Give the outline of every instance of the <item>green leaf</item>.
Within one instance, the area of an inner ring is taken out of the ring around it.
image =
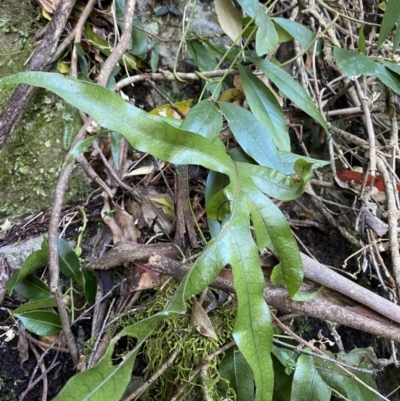
[[[331,397],[331,391],[327,384],[322,379],[315,367],[313,357],[303,354],[299,356],[297,363],[297,367],[294,374],[291,396],[291,401],[330,401]]]
[[[377,401],[381,399],[378,396],[370,391],[364,386],[347,375],[338,367],[334,363],[318,358],[314,358],[315,365],[321,377],[329,386],[337,391],[349,400]],[[351,366],[368,369],[368,362],[373,362],[377,360],[376,356],[372,348],[360,349],[353,349],[350,353],[339,352],[335,357],[331,352],[327,351],[325,353],[327,356],[345,363]],[[352,373],[373,389],[377,390],[376,383],[370,374],[358,371],[351,370]]]
[[[29,275],[23,279],[18,282],[14,288],[17,293],[27,299],[32,300],[43,300],[52,298],[53,296],[50,291],[50,288],[41,280],[37,276]]]
[[[150,64],[152,72],[154,73],[157,71],[159,60],[159,49],[160,47],[158,39],[152,37],[152,47],[150,60]]]
[[[350,79],[355,79],[362,75],[367,76],[375,75],[387,86],[400,95],[400,79],[398,75],[399,69],[397,66],[391,63],[384,61],[384,65],[378,63],[366,56],[356,52],[336,47],[334,49],[334,57],[341,71]],[[389,71],[388,68],[394,72]]]
[[[58,238],[58,250],[60,271],[69,278],[74,278],[80,271],[80,263],[79,259],[74,250],[69,243],[69,242],[61,238]]]
[[[274,169],[284,174],[296,174],[294,167],[297,160],[303,159],[320,166],[327,163],[326,162],[310,159],[288,152],[283,152],[277,149],[272,139],[272,137],[261,122],[253,114],[241,107],[232,103],[218,102],[222,112],[227,120],[230,128],[232,132],[244,151],[262,166]]]
[[[366,51],[366,42],[364,34],[364,24],[362,24],[359,30],[359,31],[358,50],[363,53],[367,52]]]
[[[219,365],[219,372],[221,377],[228,380],[232,389],[234,389],[238,400],[245,401],[253,401],[254,397],[254,381],[252,371],[243,356],[237,348],[230,348],[225,354]]]
[[[394,73],[392,73],[389,69],[378,63],[376,63],[377,71],[377,77],[387,86],[391,89],[398,94],[400,94],[400,79],[398,74]],[[392,70],[394,70],[393,67]]]
[[[291,298],[295,301],[297,301],[304,302],[309,301],[315,298],[324,288],[322,285],[318,290],[310,293],[305,292],[301,291],[299,291]]]
[[[270,18],[266,15],[265,11],[261,10],[256,17],[255,22],[258,27],[256,35],[256,52],[258,56],[262,56],[269,53],[273,51],[278,42],[279,37],[277,31],[276,33],[275,27]]]
[[[116,169],[119,170],[120,166],[119,165],[119,151],[121,142],[123,138],[124,137],[120,134],[116,132],[112,132],[110,133],[111,139],[111,151]]]
[[[13,315],[16,317],[23,323],[27,330],[37,335],[48,336],[56,334],[60,332],[62,328],[61,325],[61,321],[59,315],[55,313],[47,311],[27,311],[29,312],[18,313]]]
[[[394,39],[393,42],[393,53],[395,53],[400,42],[400,16],[399,19],[397,21],[397,26]]]
[[[260,250],[267,246],[274,250],[280,256],[280,268],[282,272],[283,280],[283,284],[287,285],[289,295],[292,296],[298,291],[302,282],[304,274],[300,255],[289,225],[285,217],[270,199],[266,197],[256,188],[249,188],[246,192],[251,202],[250,210],[259,249]]]
[[[88,271],[83,271],[84,281],[84,290],[86,302],[90,304],[94,302],[95,300],[97,289],[97,283],[95,278],[92,272]]]
[[[57,306],[57,301],[53,298],[51,299],[47,299],[35,301],[23,304],[21,306],[14,310],[13,314],[15,315],[30,311],[48,308],[52,308]]]
[[[366,76],[377,75],[379,72],[377,68],[377,63],[370,58],[360,53],[337,47],[334,47],[334,57],[336,62],[342,73],[350,79],[353,80],[357,78],[362,75]]]
[[[287,365],[281,363],[277,359],[273,353],[272,357],[274,369],[274,386],[273,401],[286,401],[290,400],[292,384],[293,374],[288,375],[285,366]]]
[[[133,364],[138,350],[136,346],[137,351],[132,353],[122,362],[115,367],[112,360],[112,348],[109,348],[104,356],[95,367],[80,373],[72,377],[61,391],[52,401],[108,401],[121,399],[131,378]]]
[[[324,118],[322,114],[314,104],[312,100],[306,92],[303,87],[281,68],[268,61],[257,58],[251,58],[252,62],[278,87],[280,91],[306,113],[313,118],[327,131],[327,126]]]
[[[273,22],[277,24],[287,32],[293,38],[300,43],[300,44],[304,49],[308,47],[315,39],[315,34],[309,29],[303,25],[295,21],[289,19],[283,18],[273,18]],[[312,51],[312,49],[309,50]]]
[[[247,100],[253,113],[265,126],[269,135],[271,135],[276,147],[284,151],[290,151],[290,141],[288,132],[286,126],[286,121],[282,109],[273,93],[270,90],[263,82],[248,70],[239,65],[239,70]]]
[[[37,269],[47,264],[48,260],[48,242],[46,237],[43,237],[43,241],[41,247],[41,249],[36,251],[29,255],[23,264],[20,270],[16,271],[10,278],[7,282],[6,285],[7,290],[11,296],[11,294],[16,284],[32,273]]]
[[[140,20],[137,16],[134,16],[133,21],[133,25],[131,39],[132,46],[131,47],[131,53],[137,56],[143,55],[147,53],[148,49],[147,39],[147,35],[141,30],[135,27],[144,28],[143,25]]]
[[[274,345],[273,348],[272,352],[273,354],[285,368],[285,372],[288,376],[289,375],[293,372],[296,366],[296,364],[297,354],[293,351],[289,349],[278,347]]]
[[[93,46],[97,48],[100,52],[106,56],[109,56],[112,52],[113,48],[107,41],[103,39],[99,36],[95,34],[87,22],[85,25],[85,34],[87,38]],[[125,53],[118,63],[123,67],[127,67],[132,69],[136,69],[144,67],[144,64],[142,60],[128,53]]]
[[[382,22],[377,45],[378,50],[388,36],[400,16],[400,8],[397,0],[388,0]],[[395,49],[392,50],[395,51]]]
[[[212,101],[208,100],[203,100],[192,107],[181,125],[182,130],[190,131],[206,138],[211,141],[215,141],[219,135],[223,125],[222,116],[220,112]]]
[[[238,2],[242,8],[246,13],[248,15],[251,17],[255,17],[255,16],[259,11],[263,12],[263,9],[258,0],[238,0]]]
[[[229,184],[222,191],[230,207],[230,214],[226,216],[219,233],[208,244],[181,283],[168,307],[160,313],[125,328],[110,344],[106,354],[96,367],[74,377],[59,396],[72,397],[79,388],[80,400],[98,400],[115,401],[120,398],[124,387],[128,383],[133,361],[130,357],[116,366],[112,365],[112,356],[115,343],[121,336],[127,335],[139,339],[132,355],[137,352],[146,338],[158,324],[172,315],[186,313],[186,300],[200,292],[216,278],[223,265],[231,265],[237,290],[238,314],[233,335],[239,349],[253,371],[256,388],[256,401],[271,400],[273,388],[273,372],[270,352],[272,348],[272,326],[268,307],[264,301],[263,292],[265,283],[259,260],[259,251],[267,244],[276,251],[286,276],[289,295],[296,292],[302,280],[302,267],[299,253],[286,219],[276,206],[262,191],[267,192],[271,171],[261,166],[248,165],[250,169],[256,168],[254,177],[248,174],[243,163],[235,162],[218,144],[218,139],[211,141],[206,137],[171,126],[160,117],[152,116],[126,102],[116,94],[94,84],[78,81],[55,74],[27,72],[2,79],[0,83],[26,83],[48,88],[90,115],[100,125],[112,131],[120,132],[134,148],[175,164],[197,164],[229,177]],[[293,172],[299,175],[298,182],[293,179],[285,190],[284,196],[290,198],[301,192],[312,166],[308,161],[296,155],[296,161],[287,152]],[[254,241],[250,223],[254,226],[257,245]],[[72,266],[71,275],[76,273]],[[279,174],[278,181],[283,179]]]

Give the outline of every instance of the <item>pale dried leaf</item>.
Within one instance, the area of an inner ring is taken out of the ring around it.
[[[219,23],[222,29],[227,36],[229,36],[232,41],[239,45],[241,40],[242,24],[242,16],[240,12],[234,6],[231,0],[215,0],[215,8]]]
[[[199,333],[206,337],[211,338],[218,342],[218,339],[211,322],[208,316],[202,307],[196,299],[193,300],[191,319],[191,325],[195,327]]]

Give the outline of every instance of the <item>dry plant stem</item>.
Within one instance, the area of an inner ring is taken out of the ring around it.
[[[323,290],[312,300],[305,302],[292,301],[288,296],[286,289],[282,287],[267,285],[264,291],[264,299],[270,306],[279,310],[285,313],[296,313],[331,321],[379,336],[391,339],[400,342],[400,336],[399,325],[391,322],[390,316],[391,312],[385,313],[388,317],[387,319],[340,294],[333,291]],[[164,256],[159,255],[149,258],[148,267],[163,274],[167,274],[174,277],[183,278],[185,274],[189,271],[190,266],[181,263]],[[235,288],[230,271],[222,270],[220,274],[209,286],[231,293],[235,293]],[[318,286],[309,284],[303,284],[300,290],[309,292],[318,289]],[[328,269],[325,266],[315,262],[318,269],[317,273],[323,276]],[[361,287],[353,282],[353,292],[355,296]],[[398,314],[400,310],[396,305],[386,301]],[[308,276],[308,269],[305,269],[305,276]],[[368,291],[369,296],[374,294]],[[301,256],[305,259],[305,254]],[[308,263],[303,263],[306,267]]]
[[[126,401],[132,401],[139,397],[143,393],[168,369],[172,366],[176,358],[181,350],[178,346],[167,360],[156,373],[152,376],[139,388],[123,400]],[[187,334],[184,334],[181,341],[183,343],[187,337]]]
[[[114,68],[117,63],[124,55],[125,51],[129,50],[131,37],[133,19],[134,13],[134,9],[136,4],[136,0],[127,0],[126,5],[124,19],[124,29],[118,44],[114,49],[112,53],[103,64],[102,69],[99,76],[97,80],[99,85],[106,86],[109,78]]]
[[[398,139],[398,127],[396,111],[393,100],[393,92],[389,90],[389,92],[387,96],[389,97],[389,108],[388,106],[389,112],[391,129],[390,130],[390,138],[389,145],[393,147],[394,148],[397,155],[400,155],[400,151]]]
[[[124,87],[138,82],[150,80],[155,81],[161,80],[164,81],[176,81],[176,76],[182,79],[187,80],[198,81],[202,79],[201,77],[209,78],[220,77],[226,74],[231,75],[237,75],[240,73],[236,70],[217,70],[215,71],[202,72],[201,76],[196,73],[181,73],[177,72],[175,77],[175,75],[168,71],[163,71],[159,73],[154,73],[137,75],[126,78],[120,81],[114,86],[113,91],[119,91]]]
[[[313,345],[307,341],[303,339],[293,332],[285,325],[273,314],[270,314],[279,327],[296,340],[300,343],[312,349],[316,353],[325,356],[325,354],[318,348]],[[343,366],[337,363],[336,366],[347,374],[351,378],[356,381],[364,387],[375,394],[380,398],[384,400],[391,401],[382,395],[377,391],[365,383],[351,372]]]
[[[370,169],[370,174],[375,178],[376,168],[376,152],[375,135],[373,126],[369,107],[367,98],[362,89],[358,81],[359,80],[354,80],[354,85],[364,113],[365,122],[369,140],[369,147]]]
[[[29,346],[35,357],[38,362],[40,361],[40,368],[41,372],[43,376],[42,381],[43,381],[42,396],[42,401],[47,401],[48,387],[48,382],[47,378],[46,369],[44,362],[40,360],[40,355],[32,343],[30,341]]]
[[[74,336],[71,331],[68,313],[63,301],[63,295],[59,283],[59,279],[60,275],[59,271],[58,250],[57,244],[58,236],[58,227],[61,215],[61,210],[65,193],[69,178],[74,167],[73,163],[67,164],[69,153],[65,159],[65,167],[61,170],[59,179],[57,183],[49,225],[48,237],[49,247],[49,263],[50,291],[54,296],[56,301],[62,325],[63,333],[74,364],[77,365],[79,361],[79,355]],[[72,146],[80,140],[85,138],[87,128],[90,126],[90,118],[84,124],[76,136]]]
[[[202,362],[194,369],[192,374],[191,374],[187,383],[180,387],[171,399],[170,401],[177,401],[178,399],[184,392],[189,385],[196,377],[202,370],[206,365],[210,363],[213,359],[222,353],[233,347],[235,344],[234,340],[225,345],[215,352],[204,358]]]
[[[388,231],[388,236],[392,262],[393,266],[393,274],[396,285],[396,291],[398,299],[400,299],[400,257],[398,235],[398,225],[399,211],[396,206],[396,201],[392,181],[389,173],[388,172],[382,159],[378,157],[377,162],[377,169],[383,180],[385,188],[387,207]]]
[[[51,21],[48,24],[44,37],[35,52],[30,63],[29,71],[43,71],[55,50],[59,39],[66,24],[70,13],[74,6],[76,0],[70,0],[68,1],[60,1]],[[17,87],[4,108],[0,118],[0,148],[5,139],[22,118],[27,108],[35,90],[32,86],[22,84]]]
[[[89,16],[93,9],[96,0],[89,0],[89,1],[82,12],[75,28],[75,32],[74,45],[72,54],[71,67],[71,71],[70,75],[75,78],[77,78],[77,44],[80,44],[82,36],[84,25]]]
[[[76,366],[79,361],[79,355],[74,336],[71,331],[68,313],[63,302],[63,298],[61,289],[59,285],[59,269],[57,239],[58,237],[58,225],[60,218],[62,205],[65,192],[69,177],[72,173],[73,163],[65,166],[62,170],[57,184],[49,226],[49,261],[50,283],[50,289],[56,300],[59,313],[62,325],[63,333],[66,339],[67,346],[71,354],[71,358]],[[103,66],[98,78],[99,85],[106,85],[113,68],[128,47],[130,39],[135,5],[135,0],[127,0],[124,21],[124,31],[121,40]],[[77,135],[73,145],[85,137],[86,131],[92,119],[88,119],[83,126]],[[65,160],[69,159],[69,153]]]
[[[352,236],[348,233],[344,227],[340,225],[330,213],[326,211],[324,206],[321,200],[315,193],[311,185],[308,183],[306,187],[306,191],[310,197],[310,199],[314,206],[332,226],[336,228],[347,241],[358,248],[360,248],[359,242]]]

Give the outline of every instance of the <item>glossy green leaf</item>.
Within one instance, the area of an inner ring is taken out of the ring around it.
[[[257,188],[249,186],[246,193],[249,199],[251,215],[259,249],[260,250],[267,246],[274,250],[280,256],[280,268],[282,272],[283,282],[287,287],[289,295],[293,296],[299,289],[304,276],[302,264],[296,243],[294,239],[289,225],[285,217],[268,197],[265,197]]]
[[[125,360],[116,366],[112,362],[112,348],[110,347],[104,356],[95,367],[87,370],[76,375],[71,378],[60,392],[52,401],[102,401],[121,400],[127,386],[131,378],[133,364],[139,347],[136,347],[136,352],[132,352]]]
[[[247,100],[253,113],[265,126],[269,134],[272,138],[277,148],[281,150],[290,152],[290,141],[288,132],[286,126],[286,121],[282,109],[273,93],[270,90],[263,82],[248,70],[239,65],[239,70]]]
[[[313,118],[327,131],[327,126],[324,118],[321,112],[320,112],[302,86],[281,68],[270,62],[257,58],[251,58],[252,62],[278,87],[281,92],[306,113]]]
[[[20,270],[16,271],[10,278],[7,282],[6,285],[7,290],[11,296],[11,294],[16,284],[32,273],[37,269],[46,265],[48,261],[48,242],[46,237],[43,237],[43,241],[41,247],[41,249],[36,251],[29,255],[23,264]]]
[[[278,42],[279,37],[274,25],[271,20],[262,9],[256,16],[255,22],[258,27],[256,35],[256,43],[255,41],[257,55],[260,57],[273,51]]]
[[[377,63],[370,58],[364,55],[357,52],[337,47],[334,47],[334,57],[337,64],[340,69],[344,75],[353,80],[357,78],[362,75],[366,76],[377,75],[379,72],[377,68]]]
[[[287,175],[296,173],[294,167],[295,162],[300,159],[306,160],[319,166],[327,163],[326,162],[310,159],[288,152],[283,152],[277,149],[273,141],[272,137],[261,122],[251,113],[238,105],[224,102],[218,102],[222,112],[227,120],[230,128],[235,137],[245,152],[261,165],[270,168],[277,170],[282,173]]]
[[[238,0],[238,2],[243,10],[251,17],[255,17],[258,12],[263,11],[263,9],[258,0]]]
[[[399,18],[400,16],[400,9],[399,5],[398,0],[388,0],[386,6],[384,16],[382,22],[377,45],[379,50],[380,47],[386,39]],[[395,49],[392,50],[395,51]]]
[[[364,386],[347,375],[333,363],[319,358],[314,358],[315,365],[321,377],[327,384],[329,386],[337,391],[345,397],[350,400],[377,401],[381,399],[377,395],[373,393]],[[363,349],[355,349],[348,353],[339,352],[336,357],[330,352],[326,351],[325,353],[328,357],[339,360],[351,366],[368,369],[368,361],[372,362],[377,360],[376,356],[372,348]],[[373,389],[377,390],[376,383],[370,374],[358,371],[351,370],[352,373]]]
[[[355,79],[361,75],[368,76],[375,75],[387,86],[400,95],[400,79],[398,75],[400,69],[395,64],[384,61],[384,65],[378,63],[366,56],[356,52],[336,47],[334,49],[334,56],[337,63],[344,75],[351,79]],[[390,70],[394,71],[393,74]]]
[[[204,137],[211,141],[215,141],[219,135],[223,125],[222,116],[220,112],[212,101],[208,100],[203,100],[192,107],[182,124],[181,129],[195,133]]]
[[[327,384],[322,379],[315,366],[313,357],[303,354],[298,357],[297,366],[294,375],[290,401],[330,401],[331,397],[331,391]]]
[[[73,278],[79,273],[80,269],[80,263],[79,259],[74,250],[69,243],[69,242],[59,237],[58,242],[58,250],[60,271],[69,278]]]
[[[199,41],[196,40],[188,42],[187,47],[188,45],[188,50],[191,56],[195,61],[200,71],[210,71],[216,68],[217,62],[215,57],[216,55],[210,47],[204,45]]]
[[[41,280],[37,276],[29,275],[23,279],[18,282],[14,288],[17,293],[27,299],[32,300],[43,300],[52,298],[53,296],[50,291],[50,288]]]
[[[136,56],[145,55],[148,50],[147,35],[140,29],[135,28],[138,27],[144,29],[143,25],[138,17],[134,15],[133,21],[133,25],[131,39],[131,47],[130,52]]]
[[[55,313],[47,311],[30,311],[26,312],[14,314],[23,324],[27,330],[37,335],[48,336],[56,334],[60,332],[62,328],[61,325],[61,321],[59,315]]]
[[[243,356],[237,348],[230,348],[225,354],[219,365],[219,372],[221,377],[228,380],[231,388],[236,392],[237,400],[246,401],[253,401],[254,397],[254,381],[252,371]]]
[[[400,94],[400,78],[398,74],[391,72],[395,69],[390,70],[379,63],[376,63],[377,71],[377,77],[387,86],[391,89],[398,94]]]
[[[272,352],[273,354],[281,364],[285,367],[285,371],[286,375],[289,375],[295,370],[296,366],[296,362],[298,355],[292,350],[284,348],[278,347],[274,345],[273,348]]]
[[[273,19],[273,23],[277,24],[287,32],[289,33],[291,37],[298,41],[303,48],[307,48],[315,39],[315,34],[309,29],[305,26],[295,21],[285,18],[278,17]],[[312,51],[312,49],[309,50]]]
[[[49,308],[53,308],[57,306],[57,301],[53,298],[49,299],[47,299],[29,302],[22,304],[21,306],[14,310],[13,314],[15,315],[24,313],[25,312],[36,310]]]
[[[274,354],[272,356],[274,371],[274,386],[273,401],[286,401],[290,400],[292,384],[293,374],[288,375],[284,364],[280,363],[280,361],[276,358]]]

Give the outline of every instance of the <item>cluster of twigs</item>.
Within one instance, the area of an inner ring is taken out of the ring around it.
[[[321,139],[327,141],[334,180],[319,173],[306,190],[314,208],[352,245],[358,248],[364,259],[361,269],[377,277],[381,287],[392,302],[397,305],[400,292],[400,257],[398,245],[398,212],[400,205],[398,193],[397,160],[400,155],[398,140],[397,101],[392,93],[384,88],[376,90],[375,81],[366,78],[350,81],[341,75],[329,53],[332,45],[355,49],[359,38],[360,22],[371,28],[366,54],[374,54],[374,35],[377,24],[364,22],[367,16],[376,17],[376,8],[365,9],[361,0],[350,9],[344,0],[336,1],[333,8],[320,0],[311,0],[277,4],[276,13],[290,13],[291,19],[308,24],[324,43],[325,55],[320,59],[316,58],[317,51],[288,61],[299,80],[324,113],[328,121],[329,133]],[[107,337],[100,338],[106,326],[103,319],[93,324],[99,325],[96,344],[103,340],[103,347],[99,346],[85,367],[80,366],[80,357],[61,290],[57,246],[61,210],[68,180],[73,168],[67,154],[57,185],[48,232],[50,288],[56,299],[63,329],[63,337],[74,364],[82,369],[90,367],[101,357]],[[60,2],[31,61],[30,71],[42,70],[59,57],[72,42],[79,45],[83,36],[83,27],[97,2],[89,0],[72,31],[58,44],[75,0]],[[283,289],[268,287],[265,296],[269,304],[283,311],[330,319],[343,311],[343,307],[334,308],[326,299],[299,305],[288,299]],[[105,86],[114,67],[129,48],[136,0],[127,0],[123,31],[113,52],[102,65],[96,80],[99,85]],[[234,69],[195,73],[173,73],[165,71],[138,74],[115,83],[114,91],[118,91],[140,81],[172,81],[180,78],[190,82],[237,73]],[[392,339],[393,353],[392,360],[397,363],[393,340],[399,341],[398,325],[388,321],[376,323],[374,316],[366,318],[349,311],[338,319],[343,323]],[[156,257],[150,248],[133,248],[119,262],[125,262],[137,251],[150,260],[148,266],[165,274],[181,277],[189,266],[166,258],[166,253],[175,251],[173,246]],[[33,89],[22,85],[15,93],[4,113],[0,125],[0,135],[5,139],[20,117],[15,108],[17,102],[19,110],[25,110]],[[104,155],[96,140],[93,145],[115,185],[146,203],[139,191],[126,184]],[[90,179],[95,181],[104,191],[104,197],[112,202],[116,191],[102,180],[83,155],[76,158]],[[354,179],[346,180],[336,171],[337,167],[352,169],[354,160],[363,168],[360,190],[354,187]],[[181,246],[184,235],[189,236],[192,248],[196,246],[196,235],[192,225],[188,224],[190,216],[182,205],[181,231],[177,230]],[[179,350],[177,350],[142,388],[125,400],[134,399],[171,365]],[[81,112],[83,124],[72,146],[85,138],[93,121]],[[85,311],[73,324],[89,314],[111,293],[112,289],[98,296],[95,305]],[[74,45],[71,60],[71,76],[76,78],[78,73],[77,46]],[[298,137],[302,149],[308,157],[307,148],[302,138],[302,126],[292,123],[291,127]],[[43,374],[30,384],[30,389],[42,378],[45,384],[46,373],[56,365],[45,369],[42,356],[37,359]],[[290,329],[274,317],[281,328],[315,352],[319,352],[315,347],[294,335]],[[214,284],[218,288],[235,291],[228,279],[219,278]],[[380,252],[387,241],[391,259],[390,267],[384,261]],[[359,136],[342,129],[348,122],[359,127]],[[352,194],[354,202],[349,206],[339,195],[341,191]],[[384,185],[384,195],[373,188],[379,176]],[[187,194],[187,178],[183,169],[181,191]],[[303,258],[306,270],[314,264],[306,258]],[[356,223],[356,227],[344,227],[343,221]],[[375,301],[384,305],[382,309],[391,307],[377,297]],[[209,357],[197,369],[197,375],[201,372]],[[303,53],[294,41],[295,54]],[[226,350],[228,343],[209,358]],[[398,312],[393,308],[393,314],[381,313],[390,318]],[[355,228],[357,235],[351,234],[349,228]],[[185,390],[183,386],[177,393],[176,398]],[[341,286],[338,280],[336,287],[341,294]],[[338,110],[337,103],[340,98],[342,106]],[[360,304],[368,305],[363,297]],[[316,283],[323,284],[314,275]],[[42,399],[47,399],[44,390]],[[343,216],[351,216],[346,221]],[[339,199],[333,202],[332,197]]]

